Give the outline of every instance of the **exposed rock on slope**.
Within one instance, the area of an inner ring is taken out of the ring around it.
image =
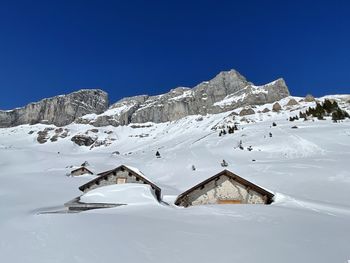
[[[208,113],[218,113],[231,110],[240,107],[248,105],[259,105],[276,101],[289,96],[289,92],[283,78],[262,86],[256,86],[249,82],[235,70],[231,70],[219,73],[216,77],[209,81],[203,82],[191,89],[182,87],[176,88],[165,94],[154,96],[148,96],[146,95],[126,98],[112,105],[109,110],[100,115],[88,115],[78,119],[77,123],[88,123],[97,126],[114,125],[112,126],[125,125],[131,123],[136,123],[155,122],[157,123],[176,120],[186,116],[199,114],[204,115]]]
[[[305,98],[305,102],[311,102],[315,101],[314,95],[313,97],[311,94],[308,94]]]
[[[91,90],[81,90],[67,95],[63,95],[45,99],[35,103],[28,104],[27,106],[8,111],[0,111],[0,127],[9,127],[24,124],[32,124],[37,123],[54,124],[58,126],[66,125],[72,122],[77,118],[90,113],[95,113],[99,114],[105,111],[108,107],[108,96],[106,92],[96,89]]]
[[[287,102],[286,106],[292,106],[300,104],[293,98],[291,99],[290,99],[288,103]]]
[[[95,142],[97,138],[93,138],[87,135],[81,134],[80,134],[73,136],[71,139],[74,143],[80,146],[90,146]]]
[[[246,108],[242,109],[239,115],[242,116],[248,115],[255,114],[255,111],[251,108]]]
[[[282,109],[281,105],[277,102],[273,105],[272,109],[273,111],[278,112]]]

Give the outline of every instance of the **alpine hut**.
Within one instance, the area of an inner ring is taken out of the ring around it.
[[[79,187],[80,190],[85,193],[93,189],[104,186],[109,185],[116,184],[135,183],[142,184],[146,184],[150,185],[158,201],[162,200],[161,199],[161,189],[156,185],[144,176],[142,172],[135,168],[126,165],[122,165],[114,169],[103,172],[98,174],[98,177],[94,179]]]
[[[223,171],[211,177],[189,189],[178,196],[174,205],[187,207],[195,205],[216,204],[271,204],[274,195],[268,191],[231,172],[227,170],[223,170]]]
[[[80,167],[76,169],[71,171],[71,176],[79,176],[85,174],[91,174],[92,176],[93,172],[92,172],[88,169],[86,167],[82,166],[83,167]]]

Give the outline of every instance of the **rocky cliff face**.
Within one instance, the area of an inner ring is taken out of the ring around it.
[[[57,96],[52,98],[44,99],[38,102],[29,104],[27,106],[8,111],[0,111],[0,127],[9,127],[24,124],[44,123],[53,124],[60,126],[66,125],[72,122],[79,117],[91,113],[95,113],[99,114],[105,111],[108,107],[108,97],[107,93],[101,90],[96,89],[92,90],[82,90],[66,95]]]
[[[279,79],[268,84],[260,86],[256,86],[236,71],[230,70],[219,74],[211,80],[203,82],[192,88],[178,87],[165,94],[154,96],[142,95],[123,99],[114,104],[108,110],[108,94],[101,90],[82,90],[66,95],[58,96],[42,100],[36,103],[32,103],[22,108],[18,108],[10,111],[0,111],[0,127],[9,127],[24,124],[45,123],[60,126],[67,125],[74,121],[78,123],[91,124],[95,126],[120,125],[126,125],[130,123],[138,123],[153,122],[158,123],[176,120],[189,115],[201,115],[224,112],[240,107],[250,105],[257,105],[274,102],[290,95],[284,79]]]
[[[112,105],[109,110],[100,115],[89,115],[78,119],[77,122],[82,123],[89,123],[96,126],[114,125],[114,126],[132,123],[157,122],[156,123],[176,120],[186,116],[198,114],[203,115],[210,113],[218,113],[235,109],[236,108],[248,105],[257,105],[274,102],[290,95],[287,86],[283,79],[279,79],[263,86],[255,86],[235,70],[228,71],[219,73],[216,77],[209,81],[203,82],[191,89],[183,87],[176,88],[165,94],[154,96],[148,96],[146,95],[126,98]]]

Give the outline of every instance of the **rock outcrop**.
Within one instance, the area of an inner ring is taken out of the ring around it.
[[[108,108],[108,96],[106,92],[96,89],[89,90],[85,89],[67,95],[63,95],[45,99],[35,103],[28,104],[27,106],[7,111],[0,111],[0,127],[9,127],[24,124],[33,124],[37,123],[54,124],[57,126],[63,126],[71,123],[76,119],[84,115],[92,113],[100,114]]]
[[[275,104],[274,102],[272,109],[274,112],[278,112],[282,109],[281,105],[277,102]]]
[[[45,129],[37,132],[37,140],[40,144],[44,144],[45,143],[49,140],[52,142],[56,142],[59,138],[65,138],[69,135],[69,131],[68,129],[58,128],[56,129],[52,127],[46,127]],[[29,134],[33,134],[35,132],[31,130]]]
[[[305,97],[304,101],[307,102],[314,102],[315,100],[314,96],[310,94],[309,94]]]
[[[94,138],[87,135],[81,134],[80,134],[73,136],[71,139],[71,141],[80,146],[91,146],[97,139],[98,138]]]
[[[290,99],[286,105],[287,106],[294,106],[300,104],[293,98],[291,99]]]
[[[241,116],[243,116],[255,114],[255,111],[251,108],[247,107],[249,108],[243,108],[239,114]]]
[[[111,106],[110,109],[102,114],[93,116],[89,115],[78,119],[77,123],[88,123],[97,126],[114,125],[112,126],[125,125],[131,123],[138,123],[153,122],[157,123],[177,120],[189,115],[203,115],[223,112],[249,105],[259,105],[267,103],[271,103],[289,96],[289,91],[283,79],[279,79],[263,86],[255,86],[235,70],[229,70],[231,71],[221,72],[212,80],[203,82],[191,89],[183,87],[176,88],[165,94],[154,96],[149,96],[145,95],[127,98],[119,101]]]

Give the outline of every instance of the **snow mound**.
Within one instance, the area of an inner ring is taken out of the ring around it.
[[[149,185],[141,184],[125,183],[127,184],[118,184],[100,187],[96,189],[92,190],[85,194],[81,196],[80,201],[84,203],[103,203],[126,204],[154,204],[158,203],[156,198],[153,193],[151,188]]]

